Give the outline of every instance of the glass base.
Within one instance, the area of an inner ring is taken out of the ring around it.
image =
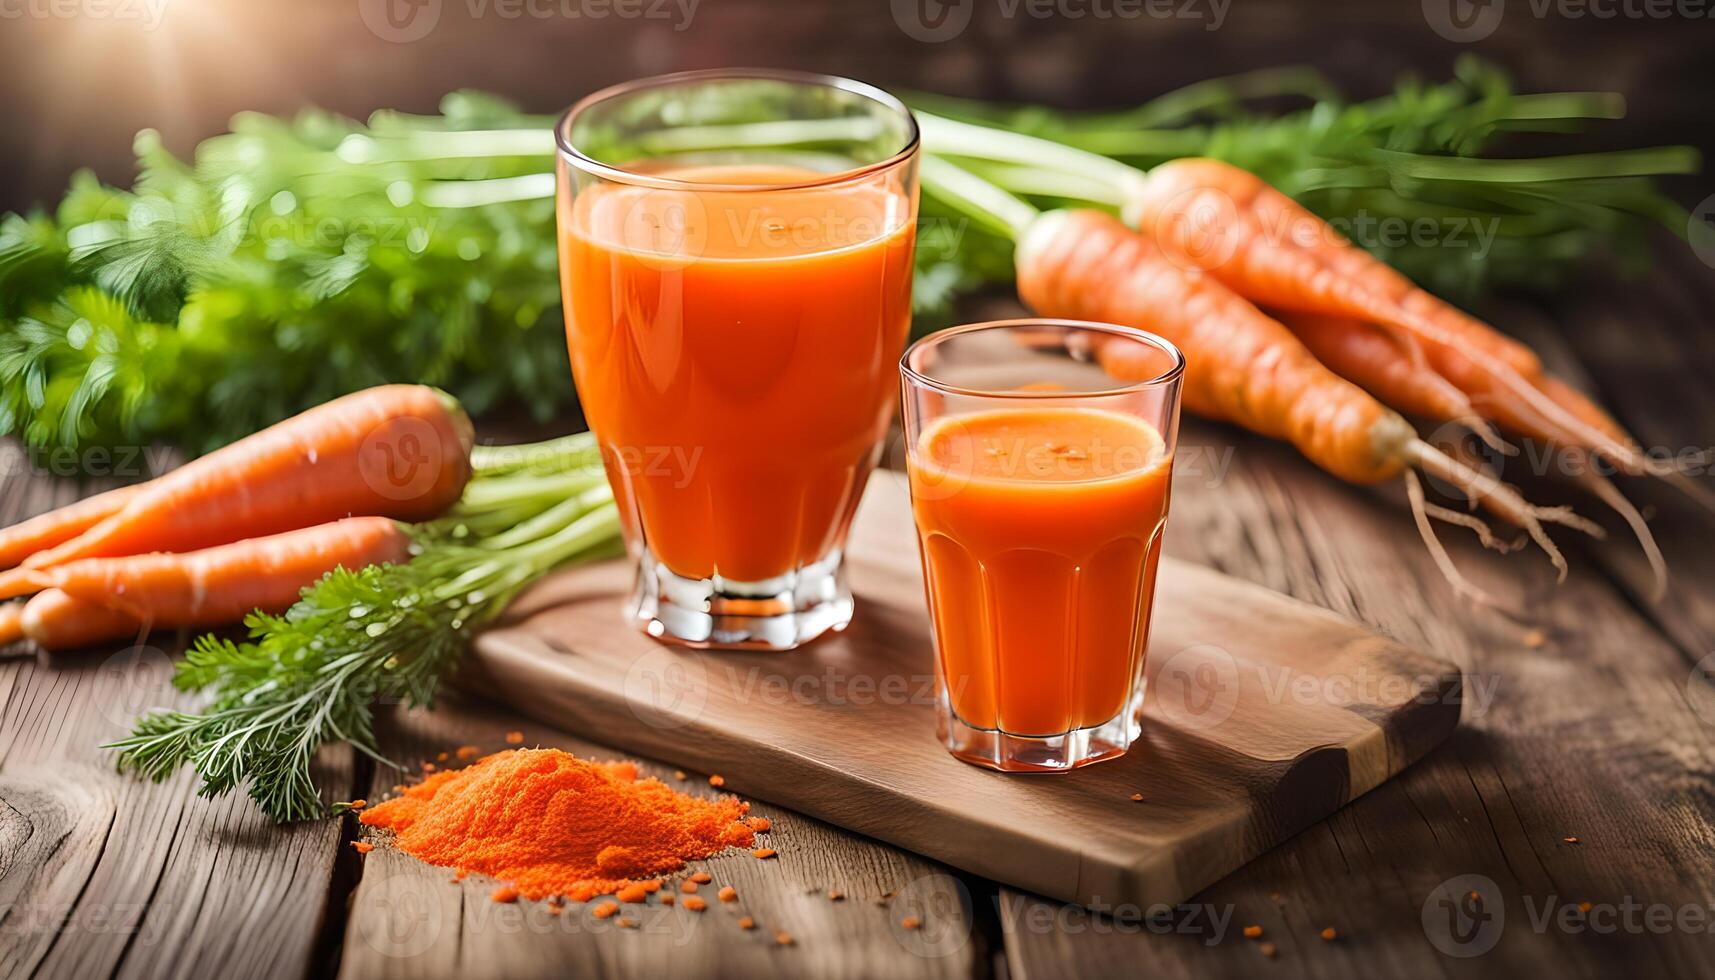
[[[1131,704],[1141,704],[1141,697],[1130,699],[1121,714],[1100,725],[1049,736],[1028,736],[972,727],[961,720],[943,702],[939,714],[938,735],[948,751],[961,761],[1003,772],[1018,773],[1040,773],[1063,772],[1123,756],[1141,732],[1141,723]]]
[[[782,576],[756,583],[738,582],[722,578],[691,579],[673,573],[646,550],[642,553],[629,611],[649,635],[664,642],[702,649],[745,649],[792,650],[825,633],[841,631],[850,623],[855,605],[843,571],[842,553],[837,549],[819,561]]]

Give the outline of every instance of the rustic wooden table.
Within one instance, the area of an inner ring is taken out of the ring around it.
[[[172,647],[39,658],[20,650],[0,663],[0,974],[19,977],[301,976],[740,975],[1039,977],[1133,973],[1145,975],[1490,976],[1715,975],[1715,661],[1698,662],[1715,649],[1715,521],[1669,490],[1628,480],[1627,490],[1648,504],[1675,575],[1666,599],[1651,602],[1647,569],[1622,528],[1605,544],[1585,546],[1562,533],[1574,571],[1559,587],[1540,555],[1485,553],[1466,535],[1444,532],[1456,561],[1483,587],[1524,611],[1514,618],[1455,599],[1418,542],[1396,488],[1357,489],[1332,482],[1285,448],[1189,419],[1169,535],[1170,552],[1326,606],[1463,665],[1469,692],[1462,729],[1419,765],[1166,915],[1093,915],[1003,888],[758,801],[784,845],[778,863],[719,857],[711,865],[765,929],[744,933],[729,914],[645,916],[639,929],[488,901],[487,889],[381,847],[362,857],[348,845],[360,832],[351,818],[276,829],[243,798],[200,799],[187,772],[157,786],[118,776],[100,743],[121,733],[141,708],[180,701],[167,684]],[[1587,284],[1548,308],[1502,303],[1488,310],[1597,392],[1648,445],[1681,450],[1715,438],[1715,274],[1679,243],[1663,242],[1658,271],[1646,282]],[[503,706],[454,697],[433,713],[387,717],[384,746],[395,758],[420,759],[464,742],[498,747],[506,730],[581,753],[626,754],[624,731],[558,732],[524,723]],[[13,467],[0,486],[0,523],[73,499],[81,487]],[[380,794],[398,778],[342,751],[327,753],[324,777],[340,798]],[[1277,950],[1272,962],[1240,929],[1254,923]],[[1482,915],[1464,916],[1460,896],[1482,892]],[[918,933],[894,925],[911,911],[927,919]],[[774,947],[771,928],[790,930],[797,944]]]

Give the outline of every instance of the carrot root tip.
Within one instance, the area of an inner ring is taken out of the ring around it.
[[[1481,605],[1492,606],[1497,604],[1492,595],[1472,583],[1460,573],[1436,535],[1429,517],[1427,502],[1418,476],[1414,470],[1407,469],[1403,472],[1414,520],[1419,532],[1437,568],[1456,593]]]

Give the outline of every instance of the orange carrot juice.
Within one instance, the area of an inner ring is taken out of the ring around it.
[[[829,174],[788,165],[748,165],[634,168],[653,179],[649,184],[600,183],[562,197],[560,244],[572,366],[583,409],[599,441],[633,547],[680,579],[766,584],[838,553],[896,398],[894,368],[909,328],[915,201],[896,175],[881,174],[853,182],[829,182]]]
[[[969,728],[1030,737],[1054,737],[1107,724],[1124,712],[1141,673],[1162,532],[1169,506],[1171,454],[1158,429],[1139,418],[1102,409],[1042,404],[945,416],[924,427],[908,469],[941,673],[951,712]]]

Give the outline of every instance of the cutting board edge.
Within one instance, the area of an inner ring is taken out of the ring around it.
[[[1377,725],[1373,737],[1401,747],[1395,772],[1367,786],[1348,779],[1343,797],[1331,810],[1314,810],[1267,832],[1255,825],[1255,815],[1239,806],[1215,812],[1199,836],[1215,841],[1236,832],[1244,843],[1232,868],[1217,874],[1197,873],[1173,852],[1152,850],[1107,867],[1076,847],[1046,847],[1035,867],[1072,869],[1069,881],[1059,875],[1024,878],[982,858],[993,850],[973,841],[950,851],[948,841],[909,832],[921,819],[898,820],[902,809],[914,818],[946,812],[971,821],[973,814],[915,798],[869,780],[861,783],[887,799],[886,808],[873,808],[872,801],[848,800],[850,789],[840,789],[837,798],[820,797],[780,804],[812,817],[918,853],[930,854],[949,866],[1054,899],[1075,903],[1130,903],[1143,907],[1179,904],[1288,839],[1312,827],[1419,760],[1457,729],[1461,712],[1441,698],[1392,715],[1426,716],[1437,722],[1429,734],[1402,741],[1385,725]],[[532,651],[504,636],[476,639],[489,655],[513,658],[527,669],[552,673],[561,684],[526,685],[527,700],[511,702],[538,720],[573,732],[584,726],[600,742],[599,731],[642,723],[595,698],[579,698],[577,674],[568,666],[545,667],[544,656],[564,656],[545,643]],[[721,743],[734,738],[716,727],[689,718],[680,726],[682,751],[653,754],[663,762],[710,772],[721,770]],[[777,765],[765,780],[735,789],[766,803],[790,797],[789,787],[834,771],[835,767],[786,750],[786,764]],[[472,657],[459,676],[460,686],[493,697],[501,692],[481,675],[482,661]],[[1108,894],[1096,889],[1091,869],[1102,869],[1114,885]],[[1293,762],[1337,747],[1350,756],[1350,746],[1334,743],[1305,750]],[[1460,678],[1457,667],[1440,660]]]

